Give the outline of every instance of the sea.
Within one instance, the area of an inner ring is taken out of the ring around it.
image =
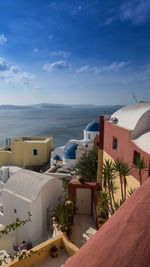
[[[23,136],[53,136],[54,142],[54,147],[62,146],[70,139],[83,139],[83,130],[87,124],[94,120],[99,120],[99,116],[105,114],[111,114],[116,111],[120,107],[116,106],[63,106],[53,106],[46,108],[47,107],[41,108],[41,107],[21,109],[0,109],[0,147],[5,146],[6,138],[12,139]]]

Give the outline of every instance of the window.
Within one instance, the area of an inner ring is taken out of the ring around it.
[[[139,152],[135,151],[134,150],[134,155],[133,162],[136,166],[137,161],[140,157],[141,156]]]
[[[38,152],[37,154],[37,149],[33,149],[33,155],[36,156],[37,156]]]
[[[118,139],[114,137],[113,138],[113,149],[116,150],[117,150],[118,144]]]

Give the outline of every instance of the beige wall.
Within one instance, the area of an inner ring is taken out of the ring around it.
[[[31,267],[41,262],[42,264],[42,260],[49,256],[50,258],[50,248],[55,245],[57,248],[61,248],[61,247],[67,252],[69,256],[71,256],[76,253],[79,249],[72,243],[69,241],[65,234],[60,232],[57,236],[46,241],[33,248],[32,251],[35,251],[35,255],[34,253],[31,257],[26,257],[19,261],[20,260],[16,259],[15,260],[3,265],[5,267],[10,267],[8,266],[15,267]],[[56,264],[57,262],[57,257],[56,260],[52,261]],[[29,251],[28,251],[27,254],[31,252]],[[53,266],[53,263],[52,265],[49,266]]]
[[[131,188],[133,189],[137,189],[140,185],[140,183],[131,175],[126,177],[127,179],[127,197],[128,195],[128,191],[132,190],[131,189]],[[115,179],[116,185],[118,188],[117,192],[116,190],[115,198],[116,200],[120,200],[121,198],[120,181],[119,176],[116,172],[116,177]],[[105,160],[112,160],[112,162],[114,162],[113,158],[112,158],[105,152],[103,152],[103,162],[105,162]],[[98,167],[99,165],[98,169],[98,173],[99,171],[98,177],[100,177],[101,169],[101,158],[100,158],[102,154],[99,151],[99,157],[98,162],[99,160]]]
[[[49,162],[50,158],[51,151],[53,150],[53,138],[51,137],[31,137],[25,138],[27,137],[23,137],[11,141],[11,151],[0,150],[0,167],[4,165],[11,164],[13,164],[23,166],[40,166],[47,162]],[[33,156],[33,149],[37,149],[37,156]]]
[[[0,151],[0,167],[7,164],[11,164],[10,163],[12,160],[12,153],[9,151]]]
[[[101,188],[102,186],[102,174],[103,160],[103,151],[104,150],[100,149],[98,151],[98,162],[97,177],[97,181],[100,185]]]
[[[19,140],[15,141],[17,140],[12,140],[11,143],[11,149],[12,155],[13,161],[12,159],[12,164],[21,165],[23,165],[23,141]]]
[[[92,145],[94,144],[87,144],[88,146],[87,147],[84,145],[82,145],[78,146],[77,151],[76,149],[76,154],[77,162],[85,152],[89,152],[89,150],[92,150],[94,146]]]

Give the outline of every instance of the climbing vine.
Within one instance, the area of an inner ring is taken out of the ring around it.
[[[1,260],[0,258],[0,265],[5,264],[3,263],[7,263],[11,260],[12,262],[14,259],[18,259],[19,261],[27,257],[27,256],[31,257],[32,255],[37,253],[40,254],[36,251],[31,250],[27,251],[21,251],[21,250],[15,253],[13,253],[8,256],[5,255]],[[18,218],[16,218],[15,222],[12,223],[8,225],[6,225],[4,229],[0,231],[0,237],[1,239],[3,235],[7,235],[9,232],[14,231],[21,226],[22,226],[28,223],[29,222],[31,222],[31,216],[32,216],[29,211],[28,214],[28,218],[25,220],[21,220]]]

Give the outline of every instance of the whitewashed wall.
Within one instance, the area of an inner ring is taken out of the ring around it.
[[[68,168],[74,168],[76,166],[77,162],[77,160],[75,159],[68,159],[63,157],[63,163],[65,166],[66,164]]]
[[[0,239],[0,250],[6,250],[8,254],[14,253],[13,252],[13,233],[9,233],[6,235],[2,235],[2,237]],[[4,226],[2,225],[0,225],[0,231],[4,229]]]
[[[84,130],[84,140],[89,139],[94,139],[96,136],[97,134],[98,136],[99,132],[88,131]]]
[[[42,217],[42,227],[43,235],[44,237],[47,233],[47,210],[48,208],[53,209],[53,208],[56,204],[57,203],[59,198],[63,195],[63,188],[61,180],[58,178],[53,178],[50,182],[49,181],[43,189],[41,193],[42,211],[40,216]]]
[[[43,238],[46,237],[47,231],[47,209],[50,205],[52,209],[57,202],[59,197],[63,195],[63,189],[61,180],[58,178],[54,178],[48,182],[41,191],[41,192],[35,200],[31,202],[31,201],[27,199],[14,194],[10,192],[4,190],[3,193],[4,212],[0,219],[2,218],[3,224],[6,225],[15,221],[16,217],[22,220],[28,219],[28,210],[32,214],[31,218],[32,222],[28,222],[26,225],[22,226],[15,231],[14,236],[14,244],[20,246],[23,240],[30,242],[34,245],[38,244],[43,241]],[[14,209],[16,209],[18,213],[14,213]]]
[[[5,190],[4,189],[2,193],[3,201],[3,224],[6,225],[7,225],[15,221],[17,217],[21,220],[24,220],[28,218],[28,210],[31,214],[31,201],[25,198],[23,198],[16,194],[14,194],[11,192]],[[14,244],[16,245],[20,245],[20,243],[24,240],[30,241],[29,231],[30,225],[31,224],[29,221],[29,223],[23,226],[22,226],[16,230],[15,229],[14,236]],[[18,211],[17,212],[16,214],[14,210]]]

